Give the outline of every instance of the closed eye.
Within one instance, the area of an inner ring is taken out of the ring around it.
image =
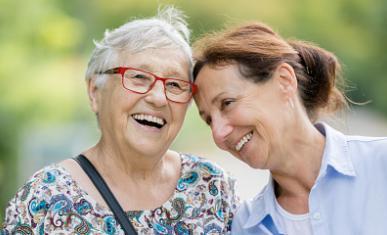
[[[166,86],[168,90],[175,91],[180,91],[180,92],[186,89],[185,84],[183,82],[179,82],[176,80],[177,81],[169,80],[166,82]]]
[[[137,79],[149,79],[147,80],[152,79],[150,77],[143,74],[136,74],[130,78]]]
[[[129,70],[126,70],[124,75],[126,79],[137,81],[152,81],[153,79],[151,75],[147,74],[144,72],[139,71],[135,70],[127,69]]]
[[[222,111],[226,108],[235,101],[232,99],[225,99],[221,101],[220,106],[220,110]]]

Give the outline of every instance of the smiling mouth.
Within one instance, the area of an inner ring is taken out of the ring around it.
[[[244,146],[246,143],[250,141],[253,135],[253,131],[250,132],[241,138],[241,140],[236,144],[235,149],[235,150],[239,152]]]
[[[165,119],[158,117],[150,115],[144,114],[135,114],[131,115],[135,121],[137,121],[139,124],[160,129],[167,123],[165,120]]]

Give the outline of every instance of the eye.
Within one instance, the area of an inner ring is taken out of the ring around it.
[[[167,87],[173,89],[182,89],[181,84],[177,83],[179,82],[173,81],[168,81],[167,83]]]
[[[175,79],[168,79],[165,84],[167,91],[168,92],[174,94],[174,95],[187,94],[188,91],[189,93],[190,86],[188,82],[182,81]]]
[[[220,110],[222,111],[234,102],[234,100],[232,99],[225,99],[221,100],[220,106]]]
[[[135,70],[129,69],[125,71],[125,78],[130,80],[137,81],[151,81],[153,80],[152,76],[149,75],[143,72]]]
[[[131,78],[136,79],[150,79],[149,76],[148,76],[144,74],[135,74],[131,76]]]

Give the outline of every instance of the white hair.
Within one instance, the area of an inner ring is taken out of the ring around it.
[[[112,31],[106,31],[103,39],[99,42],[94,41],[96,47],[95,48],[90,59],[86,73],[86,80],[90,79],[96,74],[112,68],[116,64],[121,52],[137,53],[147,49],[163,49],[168,48],[175,49],[180,49],[187,55],[187,60],[190,64],[190,68],[192,68],[192,52],[189,43],[190,32],[187,26],[186,17],[183,12],[170,5],[161,9],[159,8],[157,16],[149,18],[130,21]],[[106,76],[98,76],[96,82],[97,86],[103,85],[106,80]]]

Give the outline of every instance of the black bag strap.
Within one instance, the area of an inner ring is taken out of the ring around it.
[[[91,180],[102,196],[107,204],[114,214],[117,220],[120,224],[126,235],[137,235],[137,233],[127,216],[107,185],[99,173],[96,169],[92,164],[84,155],[81,154],[73,159],[78,163],[88,176]]]

